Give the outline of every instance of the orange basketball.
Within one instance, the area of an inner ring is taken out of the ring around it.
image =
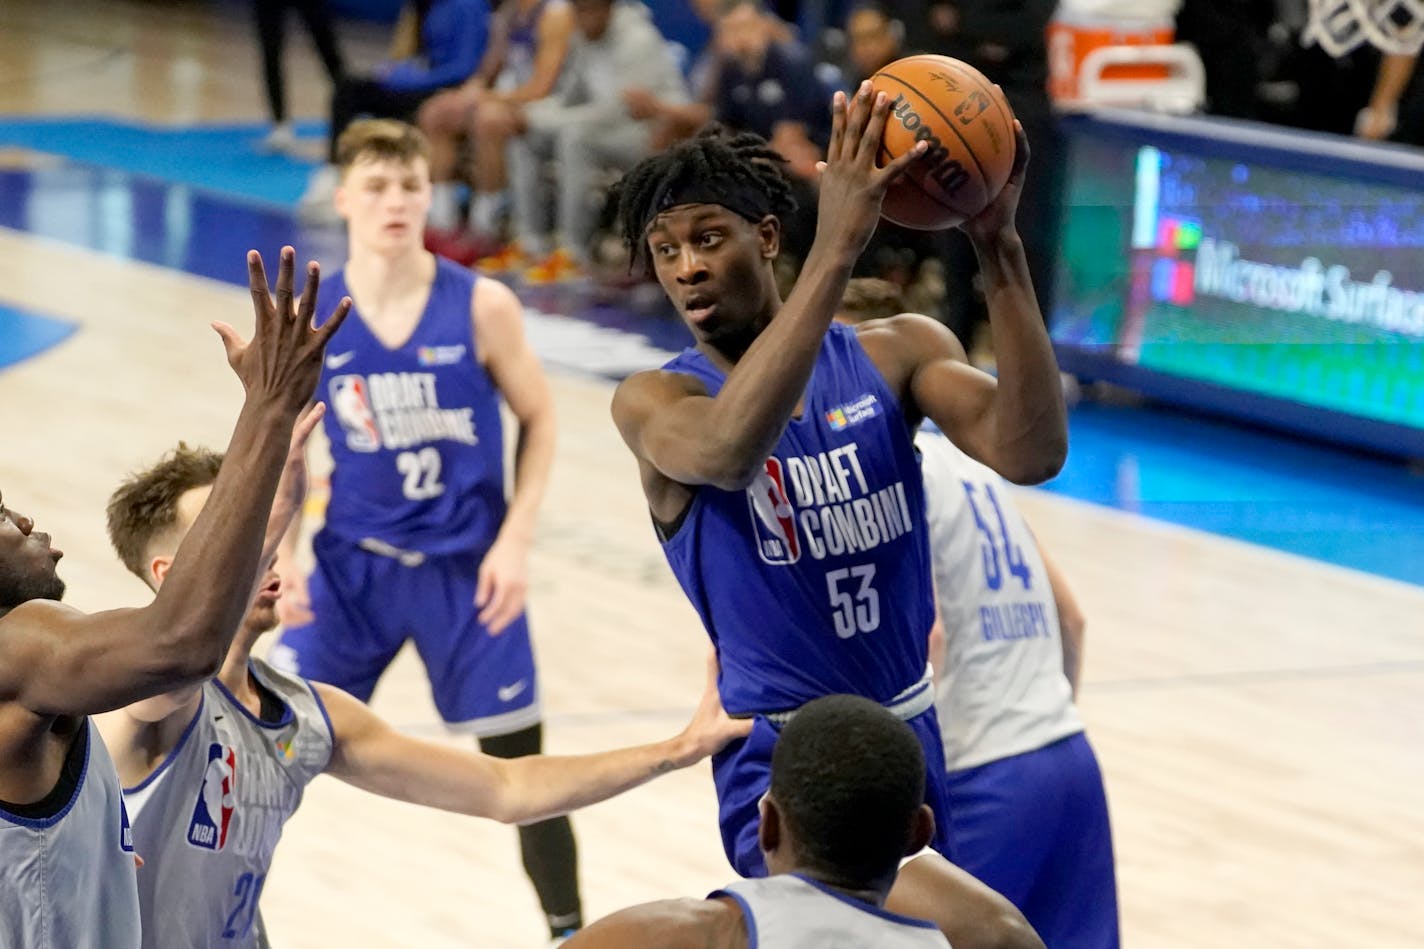
[[[929,152],[911,164],[907,173],[890,185],[883,203],[882,216],[893,223],[918,230],[936,230],[956,226],[984,209],[1002,189],[1012,170],[1016,148],[1013,113],[1002,92],[979,71],[957,59],[936,55],[915,55],[892,62],[872,77],[873,90],[885,92],[892,105],[884,134],[880,159],[882,165],[912,148],[921,139],[929,141]]]

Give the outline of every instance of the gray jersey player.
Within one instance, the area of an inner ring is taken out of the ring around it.
[[[175,559],[163,594],[147,607],[87,614],[60,604],[65,587],[55,572],[61,553],[27,516],[0,505],[0,946],[130,949],[139,945],[139,913],[134,854],[114,767],[88,716],[209,678],[219,666],[252,595],[265,523],[297,417],[312,397],[327,337],[340,326],[350,303],[345,300],[322,330],[310,328],[318,275],[313,263],[299,303],[294,293],[294,251],[283,248],[274,300],[259,256],[252,251],[248,263],[257,330],[249,344],[227,324],[216,324],[231,366],[243,382],[246,397],[228,449],[237,460],[214,486],[208,512],[194,525],[182,557]]]
[[[965,924],[978,926],[978,937],[966,937],[966,945],[991,932],[996,946],[1043,946],[1011,906],[944,860],[913,859],[901,869],[901,861],[925,848],[933,833],[934,816],[924,801],[924,753],[912,730],[880,705],[858,696],[836,695],[817,699],[801,707],[781,732],[773,753],[769,793],[762,799],[759,841],[770,877],[737,881],[704,900],[686,899],[648,903],[613,914],[572,937],[566,949],[601,949],[655,945],[663,949],[819,949],[826,946],[873,946],[877,949],[946,949],[948,931],[966,935]],[[934,916],[933,921],[901,915],[885,906],[892,883],[909,900],[896,906]],[[936,896],[950,890],[974,893],[949,906]],[[953,888],[946,888],[945,875],[955,877]]]
[[[124,783],[139,853],[146,862],[138,877],[146,947],[153,949],[264,945],[258,902],[282,828],[300,803],[304,786],[323,771],[383,796],[511,823],[539,820],[611,797],[667,771],[697,762],[749,728],[725,717],[711,681],[694,719],[680,735],[660,743],[577,757],[533,756],[503,759],[407,737],[394,731],[365,706],[341,690],[283,673],[250,656],[257,639],[276,625],[279,575],[269,570],[217,677],[205,684],[139,702],[104,718],[102,727]],[[215,453],[181,446],[152,467],[128,480],[112,497],[109,508],[109,535],[126,566],[163,595],[179,547],[211,499],[212,486],[229,464]],[[294,452],[276,516],[268,524],[273,548],[302,498],[300,452]]]

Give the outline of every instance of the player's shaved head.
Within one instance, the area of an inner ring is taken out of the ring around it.
[[[801,708],[781,732],[773,754],[770,793],[790,835],[801,866],[847,884],[867,887],[893,874],[914,838],[925,791],[925,760],[919,741],[910,727],[879,705],[860,696],[836,695],[814,700]]]

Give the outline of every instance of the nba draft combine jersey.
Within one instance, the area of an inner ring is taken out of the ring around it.
[[[325,530],[354,544],[369,539],[400,550],[432,555],[485,549],[497,533],[506,511],[500,395],[488,373],[477,363],[470,310],[475,274],[437,257],[437,270],[426,307],[410,338],[394,350],[382,344],[354,311],[328,344],[318,392],[330,407],[324,421],[334,463]],[[320,286],[319,312],[328,314],[347,292],[344,269]]]
[[[448,726],[484,737],[509,733],[536,725],[541,717],[535,668],[526,618],[521,614],[497,636],[489,633],[474,605],[480,563],[495,540],[507,511],[500,392],[478,357],[472,315],[475,274],[438,257],[428,302],[408,341],[392,349],[376,338],[355,310],[328,344],[318,392],[329,402],[325,422],[334,464],[325,527],[312,539],[317,567],[308,580],[313,622],[286,630],[268,657],[277,665],[311,679],[336,685],[365,702],[404,643],[413,640],[427,669],[437,710]],[[347,291],[344,270],[322,285],[318,311],[327,314]]]
[[[0,805],[0,947],[22,949],[134,949],[140,945],[140,921],[132,835],[115,768],[95,725],[86,720],[67,757],[63,772],[77,776],[71,793],[46,817],[24,817]]]
[[[202,947],[253,947],[262,945],[259,900],[283,826],[299,806],[306,785],[327,768],[334,743],[325,709],[308,682],[252,660],[249,672],[283,707],[276,721],[259,720],[215,679],[203,685],[200,709],[166,760],[142,784],[124,792],[133,816],[135,844],[145,863],[138,875],[144,949],[198,949]]]
[[[822,344],[805,394],[802,417],[792,419],[752,486],[735,492],[700,485],[680,526],[663,544],[668,561],[716,646],[720,664],[719,693],[729,713],[758,717],[751,735],[713,756],[724,846],[735,869],[746,877],[766,874],[756,837],[757,803],[767,787],[772,746],[784,717],[810,700],[829,694],[853,693],[885,704],[918,733],[927,757],[927,799],[941,820],[943,761],[927,668],[928,635],[933,622],[931,571],[919,461],[897,400],[849,327],[831,325]],[[726,378],[703,354],[689,348],[663,368],[697,377],[714,397]]]
[[[750,944],[758,949],[824,949],[828,947],[874,947],[878,949],[949,949],[949,943],[936,925],[928,921],[911,918],[856,900],[811,879],[792,873],[755,880],[741,880],[711,894],[709,898],[730,897],[742,908]]]
[[[938,604],[947,644],[936,701],[944,739],[950,815],[946,856],[1012,901],[1049,945],[1116,949],[1119,943],[1114,864],[1109,817],[1100,767],[1085,734],[1065,676],[1057,606],[1042,556],[1003,479],[928,426],[915,439],[921,450]]]

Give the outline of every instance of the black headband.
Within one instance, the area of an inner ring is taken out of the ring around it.
[[[650,205],[643,226],[645,232],[658,215],[674,207],[696,204],[711,204],[721,206],[756,224],[773,211],[771,200],[759,187],[743,183],[724,175],[709,178],[666,182]]]

